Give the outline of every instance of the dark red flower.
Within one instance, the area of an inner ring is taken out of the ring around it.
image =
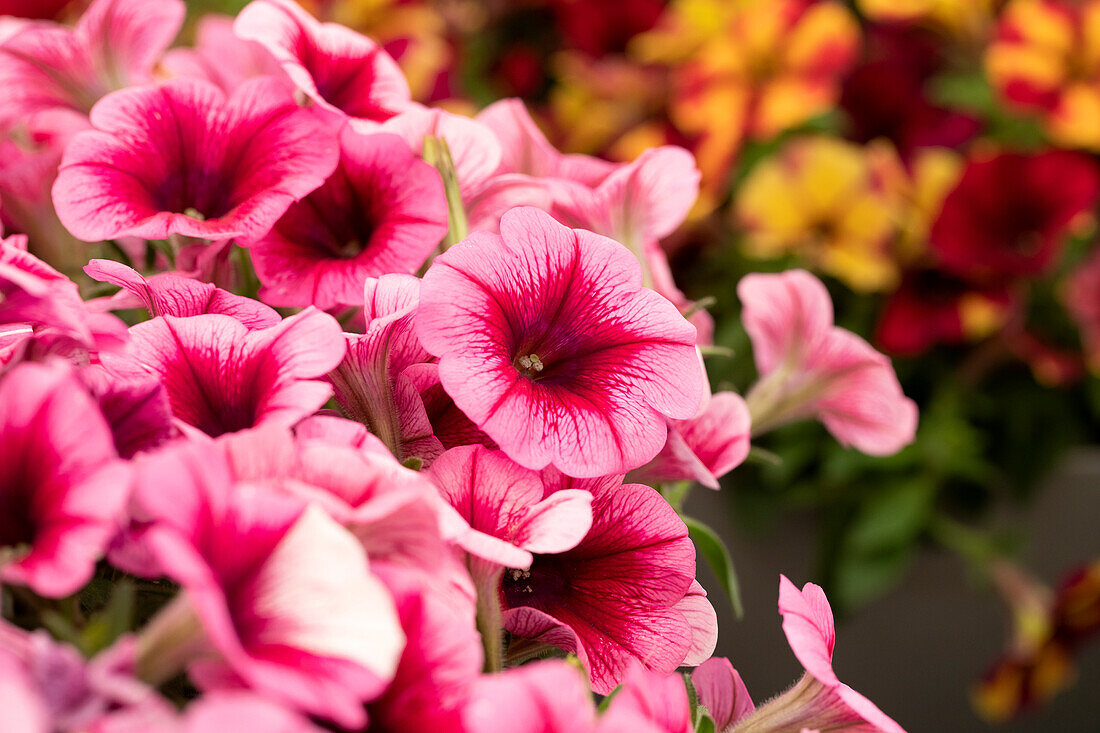
[[[1006,153],[970,161],[956,187],[946,198],[940,216],[931,230],[930,244],[944,270],[967,279],[983,282],[1003,282],[1004,278],[1028,277],[1043,273],[1057,261],[1065,237],[1078,217],[1094,207],[1100,190],[1100,179],[1095,164],[1085,156],[1063,151],[1051,151],[1035,154]]]

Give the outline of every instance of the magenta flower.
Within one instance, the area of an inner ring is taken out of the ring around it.
[[[356,129],[368,130],[411,105],[409,89],[403,73],[394,60],[372,40],[339,24],[319,22],[291,0],[254,0],[239,13],[233,28],[240,38],[259,42],[275,57],[294,84],[337,124],[350,119]]]
[[[130,458],[139,452],[153,449],[178,436],[179,432],[173,423],[171,407],[167,392],[159,379],[153,375],[136,376],[123,378],[110,374],[99,365],[88,365],[80,370],[79,377],[96,401],[110,429],[116,450],[124,458]]]
[[[413,276],[392,274],[366,280],[363,293],[366,328],[362,335],[346,334],[348,349],[344,359],[329,376],[334,388],[334,396],[346,415],[365,425],[401,461],[414,456],[428,463],[443,452],[443,446],[435,437],[417,388],[403,373],[412,365],[428,361],[431,357],[421,346],[414,329],[421,283]]]
[[[743,462],[748,455],[750,447],[751,419],[748,408],[740,396],[732,392],[719,392],[711,397],[700,414],[689,420],[674,420],[669,422],[668,439],[658,456],[641,468],[631,473],[628,479],[644,483],[671,481],[696,481],[711,489],[719,489],[718,480]]]
[[[164,239],[173,234],[213,240],[255,239],[265,234],[290,205],[321,185],[337,166],[337,144],[311,113],[296,106],[289,88],[276,79],[263,78],[245,82],[228,97],[215,85],[201,80],[181,79],[117,92],[103,99],[90,113],[94,129],[78,134],[67,147],[53,191],[54,202],[63,225],[78,238],[93,241],[130,235],[150,239]]]
[[[700,703],[715,723],[715,729],[720,732],[730,730],[739,722],[755,710],[755,706],[738,672],[733,667],[729,660],[723,657],[713,657],[696,668],[691,675],[692,683],[696,690]]]
[[[649,669],[668,674],[683,664],[695,664],[710,656],[717,638],[716,616],[700,614],[698,588],[694,583],[695,552],[683,522],[656,490],[638,484],[622,484],[620,476],[580,482],[547,470],[542,476],[546,498],[559,491],[580,489],[592,493],[593,526],[575,548],[556,554],[536,554],[529,570],[506,573],[501,587],[505,629],[529,642],[514,640],[508,654],[517,654],[542,642],[576,654],[588,672],[594,691],[604,695],[621,682],[632,661],[639,661]]]
[[[482,445],[492,450],[496,450],[500,447],[474,424],[455,404],[453,400],[443,387],[439,378],[438,365],[435,361],[410,365],[401,375],[412,383],[419,394],[420,400],[434,436],[445,449],[466,445]]]
[[[28,23],[0,44],[0,81],[6,96],[2,118],[17,119],[41,110],[64,108],[86,114],[100,98],[110,92],[152,80],[154,65],[175,37],[183,23],[186,5],[180,0],[95,0],[72,29],[50,22]]]
[[[321,187],[290,208],[267,235],[251,247],[254,264],[264,287],[260,295],[266,302],[283,306],[315,305],[323,309],[362,302],[364,280],[390,273],[414,274],[441,242],[448,229],[448,209],[439,172],[419,159],[397,136],[382,134],[362,135],[346,127],[340,136],[341,160],[334,174]]]
[[[500,236],[480,231],[436,259],[424,278],[416,329],[425,348],[439,358],[439,379],[458,407],[517,463],[536,470],[551,464],[570,475],[590,477],[627,472],[657,455],[666,438],[665,418],[688,419],[698,410],[705,388],[705,377],[695,349],[695,330],[664,297],[641,287],[641,266],[621,245],[589,232],[568,229],[533,208],[516,208],[503,216]]]
[[[95,565],[116,530],[116,523],[126,501],[129,480],[127,466],[118,460],[108,426],[93,401],[67,365],[56,363],[48,365],[22,364],[12,369],[0,382],[0,582],[27,585],[40,595],[59,598],[78,591],[92,576]]]
[[[334,318],[309,308],[271,328],[250,331],[242,322],[225,315],[211,314],[182,318],[170,316],[158,317],[131,327],[130,351],[125,355],[104,355],[103,363],[109,373],[120,378],[155,374],[165,386],[175,419],[212,437],[268,423],[290,426],[320,408],[331,394],[331,387],[319,379],[337,365],[345,352],[344,338]]]
[[[872,455],[890,455],[914,440],[918,416],[917,405],[905,397],[888,358],[853,333],[833,325],[832,304],[825,285],[805,270],[793,270],[778,274],[749,274],[738,285],[738,294],[743,306],[742,321],[752,341],[755,362],[761,378],[747,396],[755,434],[796,419],[818,418],[841,443]]]
[[[547,495],[540,475],[516,464],[502,453],[479,446],[464,446],[448,450],[432,464],[430,475],[442,495],[475,532],[459,541],[462,547],[472,554],[489,562],[493,569],[488,572],[473,571],[475,583],[492,582],[493,588],[483,589],[495,597],[504,566],[514,570],[530,568],[535,553],[559,553],[573,548],[585,537],[592,525],[592,496],[585,490],[566,489]]]
[[[808,582],[800,592],[785,576],[781,576],[779,594],[779,610],[783,618],[783,629],[795,655],[807,671],[791,689],[766,703],[742,719],[747,730],[803,730],[808,729],[877,731],[883,733],[904,733],[903,729],[865,697],[838,680],[832,668],[832,657],[835,638],[831,608],[821,588]]]
[[[180,583],[184,591],[153,619],[138,638],[138,676],[157,684],[187,666],[190,676],[202,689],[247,688],[308,713],[328,718],[345,727],[361,728],[367,720],[362,704],[378,695],[393,675],[404,641],[391,596],[370,570],[365,552],[353,536],[322,511],[289,494],[258,484],[235,483],[228,463],[215,446],[201,443],[181,443],[138,459],[134,515],[140,540],[161,572]]]
[[[111,260],[92,259],[83,269],[92,279],[120,286],[122,290],[110,297],[95,303],[95,307],[110,310],[144,307],[152,317],[163,316],[186,317],[207,314],[219,314],[231,316],[250,329],[260,329],[274,326],[282,320],[279,314],[272,309],[252,299],[233,294],[210,284],[168,273],[157,274],[147,279],[131,268]]]
[[[174,48],[165,53],[160,66],[172,77],[183,77],[204,79],[217,85],[229,94],[247,80],[259,76],[285,77],[280,64],[262,44],[239,38],[233,31],[234,18],[208,12],[197,21],[195,32],[195,45],[191,48]]]

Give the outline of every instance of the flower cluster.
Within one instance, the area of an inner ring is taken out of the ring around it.
[[[415,102],[403,71],[382,45],[343,25],[319,21],[289,0],[253,0],[235,19],[203,18],[194,46],[170,48],[185,19],[182,0],[94,0],[74,24],[6,19],[0,39],[1,127],[7,154],[0,166],[0,210],[13,233],[0,243],[0,687],[6,731],[262,730],[541,731],[691,731],[705,719],[721,730],[901,729],[832,672],[833,619],[820,587],[779,586],[784,629],[807,674],[790,691],[755,710],[730,663],[714,658],[718,617],[697,577],[694,535],[679,510],[686,484],[711,487],[745,460],[757,435],[796,421],[819,420],[841,444],[875,456],[895,453],[914,439],[918,409],[903,393],[889,360],[855,334],[836,325],[825,285],[805,270],[745,277],[738,288],[759,374],[744,400],[734,391],[711,392],[704,363],[714,326],[704,308],[676,288],[662,241],[687,219],[700,189],[700,172],[687,149],[660,145],[623,164],[556,150],[517,100],[503,100],[470,117]],[[760,131],[785,122],[784,100],[802,93],[780,82],[747,104]],[[792,20],[812,28],[844,17],[837,3]],[[615,697],[597,711],[591,692]],[[695,667],[690,686],[676,670]]]

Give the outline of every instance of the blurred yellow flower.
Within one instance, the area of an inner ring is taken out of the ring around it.
[[[673,87],[669,118],[682,133],[698,140],[695,150],[706,188],[721,187],[745,137],[768,138],[829,110],[837,99],[840,77],[853,64],[860,44],[860,31],[856,19],[843,4],[834,0],[674,0],[656,28],[635,38],[627,51],[641,62],[673,66]]]
[[[876,176],[868,156],[862,147],[830,137],[814,137],[796,140],[776,155],[761,162],[749,175],[735,198],[736,219],[745,232],[745,251],[753,257],[772,257],[791,252],[804,256],[820,270],[837,277],[859,292],[894,288],[899,280],[899,267],[890,248],[897,229],[899,197],[887,189]]]
[[[965,40],[979,42],[988,37],[1000,7],[1004,5],[1004,0],[857,0],[858,9],[869,19],[887,22],[918,22]]]
[[[1047,0],[1014,0],[1005,9],[996,38],[986,54],[986,69],[990,81],[1008,103],[1019,109],[1036,111],[1042,115],[1047,132],[1053,141],[1063,146],[1100,150],[1100,54],[1100,1],[1092,0],[1074,4]]]
[[[964,165],[964,158],[951,149],[930,147],[917,149],[908,165],[902,160],[895,147],[886,140],[878,140],[868,145],[867,154],[874,174],[884,190],[892,199],[898,219],[898,233],[893,253],[900,264],[912,264],[927,252],[928,235],[942,208],[944,200],[960,179]]]

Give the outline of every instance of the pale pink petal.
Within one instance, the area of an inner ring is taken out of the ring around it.
[[[238,38],[233,30],[233,18],[208,12],[200,18],[196,24],[194,48],[177,48],[167,51],[160,64],[170,77],[186,77],[207,79],[229,93],[246,80],[258,76],[284,76],[282,68],[272,55],[259,43]]]
[[[474,689],[472,698],[465,711],[464,720],[467,729],[481,733],[592,733],[596,724],[596,711],[582,677],[574,668],[560,660],[536,662],[498,675],[484,675]]]
[[[738,297],[743,307],[742,322],[752,341],[754,357],[760,374],[770,373],[786,360],[795,365],[816,349],[821,341],[827,338],[833,326],[833,311],[831,298],[823,284],[811,274],[803,270],[793,270],[777,275],[751,274],[742,278],[737,287]]]
[[[795,655],[806,670],[826,686],[835,686],[839,683],[832,669],[832,658],[835,635],[831,607],[821,588],[808,582],[800,592],[786,577],[781,575],[779,593],[779,610],[783,618],[783,630]]]
[[[475,120],[438,109],[431,109],[418,106],[405,111],[381,125],[383,131],[395,133],[406,141],[413,150],[419,152],[423,150],[425,137],[432,136],[445,140],[451,154],[463,199],[467,201],[498,168],[501,158],[501,147],[489,129]]]
[[[694,727],[691,717],[691,710],[683,677],[678,674],[662,674],[648,670],[636,662],[629,669],[623,681],[622,688],[615,694],[607,711],[607,716],[616,716],[628,709],[662,733],[693,733]]]

